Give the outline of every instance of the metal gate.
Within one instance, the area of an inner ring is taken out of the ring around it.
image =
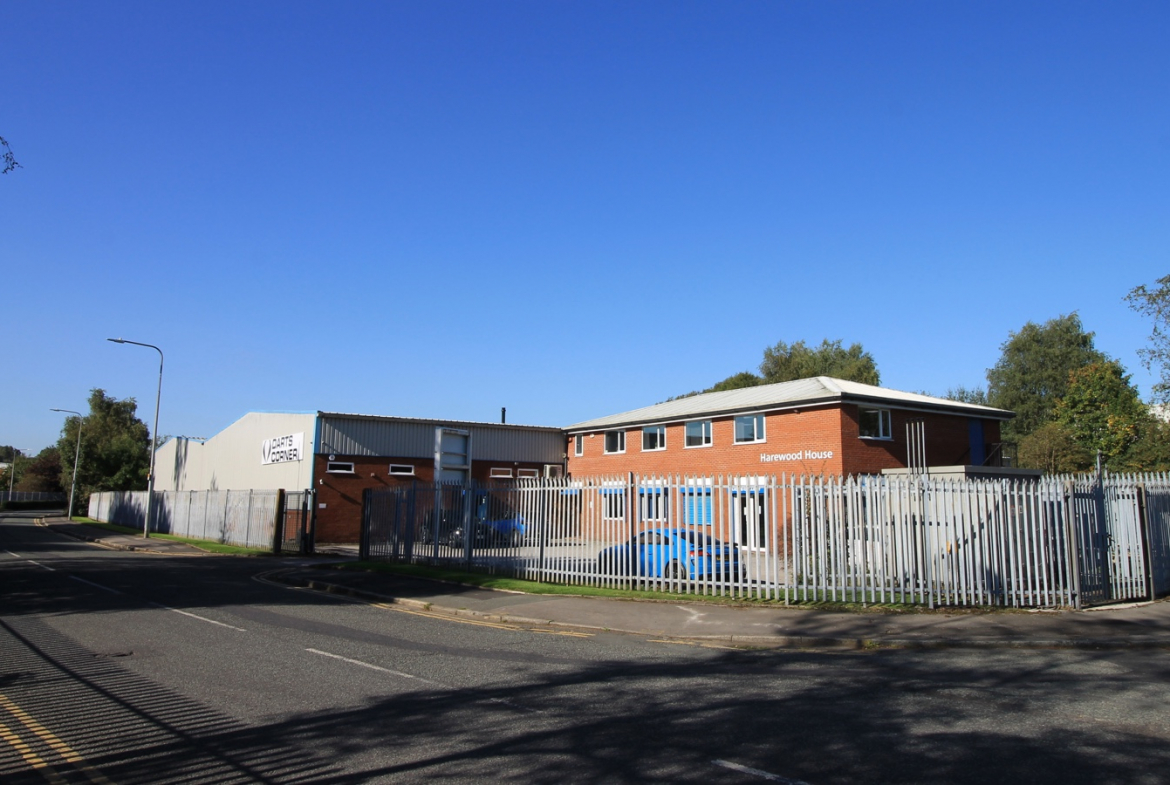
[[[314,503],[316,492],[310,488],[303,491],[278,491],[273,541],[273,552],[277,554],[294,554],[307,555],[313,553],[314,549],[316,516],[316,508]]]

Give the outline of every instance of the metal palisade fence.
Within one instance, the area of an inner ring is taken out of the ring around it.
[[[210,491],[168,491],[154,493],[153,533],[163,533],[245,547],[271,549],[275,552],[308,552],[312,546],[312,491],[287,492],[282,490],[214,490]],[[89,518],[140,529],[145,523],[147,491],[103,492],[91,494],[89,505]]]
[[[529,579],[570,584],[792,601],[831,601],[952,606],[1071,607],[1150,597],[1170,592],[1170,479],[1166,475],[1057,477],[1038,480],[945,480],[926,477],[686,476],[554,478],[503,483],[416,484],[368,491],[363,499],[362,558],[447,565]]]

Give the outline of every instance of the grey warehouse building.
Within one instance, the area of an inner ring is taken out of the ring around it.
[[[257,489],[315,490],[317,542],[357,542],[360,532],[362,494],[364,490],[414,482],[508,479],[562,475],[565,470],[565,438],[562,428],[338,413],[317,411],[300,413],[251,412],[203,443],[182,438],[169,440],[156,453],[156,491],[242,490]]]

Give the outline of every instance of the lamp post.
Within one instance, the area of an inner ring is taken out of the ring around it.
[[[14,491],[14,480],[16,468],[16,460],[17,456],[21,451],[20,449],[13,447],[12,462],[9,468],[10,480],[10,487],[8,500],[11,504]]]
[[[154,425],[154,429],[152,433],[152,446],[150,458],[150,466],[148,476],[148,491],[146,515],[143,537],[148,539],[152,520],[155,454],[157,446],[159,407],[161,396],[161,389],[164,360],[163,352],[159,347],[149,344],[132,341],[120,338],[109,338],[108,341],[120,344],[130,344],[154,349],[160,354],[160,366]]]
[[[78,417],[78,433],[75,457],[75,462],[73,472],[69,502],[68,517],[71,522],[73,517],[76,480],[79,463],[81,436],[83,421],[81,413],[76,411],[57,408],[52,408],[51,411],[74,414]]]

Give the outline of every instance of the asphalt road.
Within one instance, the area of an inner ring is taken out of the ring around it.
[[[724,782],[1123,783],[1170,783],[1170,662],[1163,651],[751,651],[675,644],[629,635],[534,631],[391,609],[276,585],[263,575],[287,562],[220,557],[179,558],[110,551],[62,538],[17,515],[0,515],[0,782],[9,783],[329,782]]]

